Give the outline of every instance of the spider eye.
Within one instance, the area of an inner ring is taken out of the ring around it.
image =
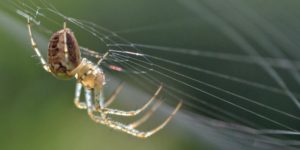
[[[74,76],[69,73],[73,70],[80,64],[81,60],[80,53],[80,49],[76,39],[74,35],[69,29],[65,30],[63,29],[53,34],[50,40],[48,48],[48,63],[50,67],[51,72],[58,78],[61,79],[69,79],[73,77]],[[65,45],[67,49],[65,51]]]

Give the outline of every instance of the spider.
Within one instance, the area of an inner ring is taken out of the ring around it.
[[[140,138],[146,138],[154,134],[166,126],[178,111],[182,105],[181,100],[177,105],[170,115],[160,125],[153,129],[145,132],[137,130],[136,128],[147,120],[162,102],[158,100],[139,120],[129,124],[126,124],[112,120],[108,115],[129,116],[135,116],[146,109],[156,98],[164,86],[160,85],[152,97],[139,109],[130,111],[126,111],[108,108],[108,106],[112,103],[123,87],[122,83],[114,90],[112,95],[106,100],[104,99],[103,90],[105,83],[105,74],[99,66],[104,59],[109,55],[109,51],[102,55],[97,64],[94,64],[86,58],[81,58],[80,48],[76,39],[72,31],[66,27],[66,22],[64,22],[64,28],[54,33],[51,37],[48,46],[48,64],[41,54],[34,39],[32,34],[30,18],[27,18],[27,25],[32,47],[34,51],[39,58],[44,70],[52,74],[59,79],[70,79],[75,77],[77,81],[74,102],[79,109],[86,109],[90,118],[97,123],[103,124],[116,130],[118,130]],[[85,102],[80,101],[80,98],[82,87],[84,87],[85,93]]]

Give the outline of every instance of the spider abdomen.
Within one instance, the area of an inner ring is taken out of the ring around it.
[[[48,60],[49,68],[55,77],[62,79],[69,79],[73,77],[73,76],[74,75],[69,73],[76,68],[80,64],[81,60],[80,53],[80,49],[77,41],[74,35],[70,30],[70,29],[66,28],[66,29],[61,30],[53,34],[50,40],[48,47]],[[66,41],[66,45],[65,47],[65,43]]]

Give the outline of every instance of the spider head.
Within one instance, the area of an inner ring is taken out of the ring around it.
[[[80,52],[80,48],[76,39],[73,33],[69,28],[65,28],[55,33],[54,33],[50,39],[48,46],[48,61],[49,67],[51,71],[54,76],[60,79],[70,79],[75,76],[69,72],[73,70],[80,64],[81,60]]]

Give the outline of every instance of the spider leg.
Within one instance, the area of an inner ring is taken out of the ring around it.
[[[99,65],[104,61],[109,54],[109,51],[103,54],[98,53],[97,51],[86,48],[81,46],[80,48],[81,52],[85,54],[96,58],[97,59],[99,59],[96,65],[98,66]]]
[[[149,111],[145,113],[141,118],[134,122],[129,124],[128,126],[132,128],[135,128],[147,121],[153,114],[161,104],[163,102],[159,100],[160,101],[158,101],[152,106],[150,110],[147,110]]]
[[[43,66],[44,70],[48,71],[46,72],[51,72],[48,65],[43,57],[40,52],[38,48],[37,49],[37,45],[34,39],[32,34],[31,27],[30,19],[28,16],[27,21],[28,32],[29,34],[32,47],[34,50],[36,54],[39,58],[41,63]]]
[[[167,125],[179,110],[180,109],[182,105],[182,101],[180,101],[177,105],[175,109],[173,111],[164,121],[164,122],[155,128],[147,132],[143,132],[145,133],[139,135],[139,137],[144,138],[146,138],[154,134],[160,130]]]
[[[167,125],[178,111],[180,108],[182,104],[182,102],[179,102],[176,107],[171,114],[171,115],[168,116],[168,118],[166,118],[164,122],[155,128],[149,131],[143,132],[145,131],[140,131],[136,129],[131,127],[131,126],[126,125],[119,122],[114,121],[107,117],[105,118],[97,116],[92,113],[89,113],[89,114],[93,121],[97,122],[95,123],[100,123],[108,126],[116,130],[118,130],[126,133],[136,137],[142,138],[146,138],[154,134],[160,130]]]
[[[99,106],[96,102],[96,105],[93,104],[92,97],[92,90],[91,90],[87,88],[85,88],[85,92],[86,108],[90,117],[92,118],[92,116],[96,116],[94,114],[94,112],[100,112],[103,118],[105,118],[106,117],[104,113],[101,113],[101,108],[99,108]]]
[[[102,89],[99,91],[94,89],[93,91],[94,93],[94,100],[96,107],[96,109],[102,110],[104,107],[104,101],[103,90]]]
[[[85,102],[80,102],[80,97],[82,88],[82,84],[79,82],[76,83],[75,95],[74,102],[76,107],[80,109],[87,109],[87,106]],[[106,107],[110,105],[115,99],[116,97],[119,93],[123,87],[124,84],[122,82],[113,93],[110,97],[106,103],[105,101],[104,107]]]
[[[105,102],[104,107],[108,107],[115,99],[116,97],[120,92],[123,88],[124,84],[125,83],[122,83],[119,85],[118,86],[114,91],[107,101]]]
[[[162,86],[161,84],[153,96],[149,99],[147,103],[143,105],[140,109],[129,111],[125,111],[114,109],[107,108],[103,108],[103,112],[107,114],[117,115],[122,116],[135,116],[137,115],[144,110],[150,105],[152,101],[154,101],[157,96],[160,92],[162,88]]]
[[[88,112],[93,112],[94,110],[94,105],[92,103],[92,93],[90,89],[85,88],[85,98]]]
[[[102,57],[102,59],[101,57],[97,63],[97,66],[100,65],[101,62],[105,59],[106,59],[106,58],[109,54],[109,52],[107,52],[105,53],[104,54]]]
[[[155,128],[147,132],[140,131],[131,127],[131,126],[126,125],[119,122],[114,121],[107,117],[106,116],[102,111],[100,111],[101,115],[102,116],[98,116],[94,114],[95,110],[94,106],[92,103],[92,97],[91,90],[90,90],[86,88],[85,91],[85,95],[88,113],[91,119],[97,123],[103,124],[112,128],[116,130],[118,130],[140,138],[146,138],[154,134],[160,130],[165,126],[166,126],[168,122],[172,119],[182,105],[182,102],[178,103],[176,107],[173,111],[164,122]]]
[[[82,84],[79,82],[77,82],[76,85],[75,95],[74,102],[76,107],[80,109],[87,109],[87,107],[86,103],[82,102],[80,102],[80,97],[82,88]]]

